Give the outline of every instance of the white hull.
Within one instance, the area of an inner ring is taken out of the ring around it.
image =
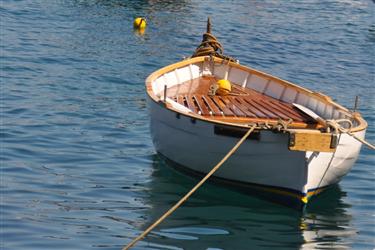
[[[358,113],[353,113],[333,101],[328,96],[305,89],[291,83],[261,72],[231,62],[226,64],[216,58],[200,57],[186,60],[163,68],[150,75],[146,81],[146,87],[151,118],[151,133],[156,150],[171,161],[200,174],[208,173],[240,139],[236,135],[236,130],[244,133],[248,128],[246,124],[257,124],[258,138],[247,139],[240,147],[213,176],[243,186],[258,186],[261,190],[270,191],[296,198],[300,202],[306,203],[311,196],[319,193],[322,189],[338,182],[351,170],[360,152],[361,144],[348,134],[339,132],[331,133],[327,128],[311,127],[306,123],[291,122],[283,132],[275,132],[267,127],[258,124],[264,122],[277,124],[277,118],[269,118],[262,120],[258,117],[231,115],[222,107],[221,115],[215,110],[214,106],[205,101],[210,112],[205,111],[204,106],[198,99],[192,100],[185,96],[185,103],[177,98],[168,98],[167,89],[171,97],[185,88],[192,92],[185,93],[199,94],[198,87],[203,85],[195,85],[194,80],[208,76],[227,79],[234,84],[253,91],[250,96],[261,95],[283,103],[296,104],[312,111],[323,120],[338,121],[346,120],[352,124],[350,132],[359,138],[364,138],[367,124]],[[241,109],[245,110],[252,104],[239,101]],[[259,99],[260,106],[267,105],[264,99]],[[203,113],[194,111],[194,103]],[[279,120],[288,108],[279,112]],[[335,138],[336,134],[339,138],[337,146]],[[298,138],[294,137],[299,134],[303,136]]]
[[[299,199],[310,196],[314,190],[334,184],[340,181],[342,177],[349,172],[357,158],[362,144],[345,134],[341,135],[340,141],[335,153],[292,151],[288,149],[288,134],[276,133],[264,129],[260,134],[259,140],[248,139],[214,176],[242,184],[255,184],[276,189],[285,194],[294,196]],[[214,134],[215,123],[199,120],[193,120],[190,116],[178,115],[174,112],[163,107],[165,106],[148,98],[151,117],[151,133],[156,150],[161,154],[176,163],[199,173],[206,173],[212,169],[235,144],[239,138]],[[365,130],[356,133],[358,137],[364,138]]]

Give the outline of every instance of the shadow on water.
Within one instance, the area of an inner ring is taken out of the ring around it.
[[[206,249],[210,248],[221,249],[246,249],[250,247],[256,249],[268,249],[273,247],[293,249],[311,249],[323,247],[350,247],[353,237],[356,233],[355,229],[351,227],[351,216],[348,212],[349,205],[343,202],[344,193],[338,185],[321,194],[303,213],[289,208],[208,183],[203,185],[188,201],[144,239],[138,246],[149,247],[179,249]],[[197,180],[176,171],[155,155],[153,161],[154,172],[149,183],[149,194],[146,202],[151,208],[146,213],[147,220],[141,229],[143,230],[157,219],[195,185]]]

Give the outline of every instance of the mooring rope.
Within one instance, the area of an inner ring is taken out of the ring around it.
[[[244,142],[257,126],[256,124],[253,124],[250,128],[246,133],[237,143],[224,157],[216,166],[212,168],[210,172],[197,184],[183,197],[172,207],[166,212],[157,220],[145,230],[137,237],[132,240],[129,244],[122,249],[123,250],[127,250],[134,246],[138,241],[142,239],[149,233],[158,225],[178,208],[195,192],[198,188],[206,182],[208,178],[214,174],[222,165],[228,158],[234,154],[243,142]]]
[[[351,132],[347,132],[347,134],[351,136],[355,139],[364,144],[368,147],[373,150],[375,150],[375,146],[372,144],[368,142],[363,139],[358,137],[352,133]]]

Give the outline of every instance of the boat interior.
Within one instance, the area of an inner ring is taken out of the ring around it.
[[[227,119],[233,122],[241,120],[246,121],[254,120],[259,121],[268,121],[281,119],[287,121],[291,120],[295,122],[310,124],[316,123],[313,119],[300,111],[292,105],[263,94],[251,89],[242,87],[236,84],[232,84],[232,89],[230,93],[226,95],[210,95],[210,86],[214,85],[219,79],[214,76],[203,76],[171,87],[167,89],[167,97],[191,110],[194,113],[207,117],[218,119]]]
[[[173,109],[182,113],[189,113],[207,119],[241,124],[255,122],[269,122],[286,121],[298,128],[315,128],[319,127],[315,120],[294,106],[293,102],[308,108],[324,119],[353,119],[353,125],[358,125],[358,121],[354,119],[352,114],[345,108],[332,101],[330,97],[304,88],[262,72],[231,62],[225,62],[221,59],[208,57],[196,57],[166,67],[150,75],[146,82],[148,94],[156,101],[167,101],[167,108]],[[225,79],[230,81],[232,89],[228,95],[211,95],[210,90],[219,79]]]

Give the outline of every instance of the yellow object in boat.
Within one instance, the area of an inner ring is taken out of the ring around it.
[[[145,29],[147,24],[146,19],[141,17],[137,17],[134,21],[133,25],[135,29]]]
[[[222,95],[226,95],[230,93],[231,91],[231,84],[229,80],[223,79],[221,79],[217,81],[218,88],[216,92],[217,94]]]

